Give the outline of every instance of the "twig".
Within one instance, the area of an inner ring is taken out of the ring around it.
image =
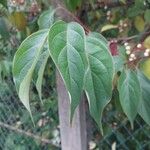
[[[122,42],[126,42],[134,39],[139,37],[141,42],[143,42],[143,39],[145,39],[145,35],[146,36],[150,34],[150,29],[149,31],[145,30],[148,32],[144,32],[140,34],[131,36],[129,37],[116,38],[116,39],[118,43]]]
[[[90,32],[90,29],[85,25],[81,22],[81,20],[72,13],[69,11],[64,7],[63,7],[59,4],[57,8],[58,11],[60,9],[66,12],[71,18],[72,16],[72,19],[80,24],[84,29],[87,34]]]
[[[52,141],[41,137],[33,134],[34,133],[24,131],[15,127],[12,126],[8,124],[6,124],[2,122],[0,122],[0,127],[6,128],[10,130],[24,135],[35,139],[41,141],[42,143],[51,144],[53,146],[58,147],[60,147],[52,142]]]
[[[88,27],[84,24],[83,24],[81,20],[72,13],[66,9],[66,8],[59,4],[57,7],[57,10],[60,10],[58,9],[65,11],[71,18],[72,16],[72,19],[79,23],[84,29],[87,35],[91,30],[88,28],[90,27]],[[144,37],[149,34],[150,34],[149,27],[147,31],[146,29],[146,32],[140,33],[142,34],[132,36],[130,37],[120,38],[116,39],[118,43],[123,41],[124,42],[129,41],[135,38],[137,38],[141,36],[141,42],[143,38]],[[130,1],[126,3],[128,4],[127,5],[131,4],[129,3],[134,3]],[[112,4],[111,2],[111,6],[116,5],[114,3]]]
[[[130,0],[125,3],[120,2],[118,1],[114,2],[107,0],[108,1],[104,0],[106,1],[101,1],[99,2],[98,0],[97,4],[91,6],[89,5],[88,11],[92,10],[96,10],[101,8],[105,8],[103,7],[107,6],[107,8],[122,7],[127,7],[133,5],[135,2],[132,0]]]
[[[139,57],[134,60],[130,61],[126,61],[124,64],[124,65],[133,63],[141,61],[143,59],[150,58],[150,56],[145,56],[147,57],[143,56],[145,57]]]
[[[118,38],[116,39],[118,43],[122,42],[123,41],[124,42],[129,41],[133,39],[137,38],[141,35],[133,35],[135,36],[126,37]]]

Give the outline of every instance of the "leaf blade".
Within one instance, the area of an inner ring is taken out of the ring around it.
[[[19,97],[22,102],[26,108],[30,113],[31,116],[31,112],[29,102],[29,91],[30,85],[32,78],[33,73],[37,62],[46,39],[48,30],[41,30],[43,31],[39,31],[31,35],[23,41],[23,42],[18,49],[14,57],[13,64],[13,77],[16,88],[18,92]]]
[[[55,19],[54,15],[56,11],[56,9],[54,9],[51,7],[50,6],[49,10],[44,11],[40,16],[38,20],[39,29],[46,29],[50,27],[51,25],[52,27],[53,22],[54,24]]]
[[[140,86],[136,72],[131,70],[123,70],[119,79],[118,88],[119,92],[120,102],[124,112],[129,119],[129,120],[131,124],[132,129],[133,127],[133,123],[136,116],[137,115],[138,107],[141,97],[141,91]]]
[[[140,84],[142,93],[142,97],[138,108],[138,112],[145,122],[149,125],[150,125],[150,99],[149,101],[150,93],[149,91],[150,87],[150,80],[140,71],[138,71],[138,77]]]
[[[107,45],[105,40],[104,42],[102,38],[101,40],[101,36],[98,36],[93,34],[92,37],[90,34],[87,38],[86,43],[86,50],[88,58],[89,64],[89,66],[85,75],[85,89],[89,104],[90,109],[90,113],[100,128],[101,132],[103,133],[101,121],[102,113],[104,109],[105,106],[107,105],[111,98],[112,92],[112,80],[114,72],[114,70],[112,58],[110,53],[108,49],[108,45]]]
[[[71,111],[70,115],[70,119],[72,119],[72,117],[76,108],[80,102],[81,95],[83,90],[83,81],[85,69],[85,59],[86,59],[84,51],[85,49],[85,45],[84,41],[85,35],[83,28],[78,24],[73,22],[68,24],[62,21],[58,21],[50,29],[48,38],[50,54],[53,60],[63,79],[66,87],[68,91],[70,97]]]
[[[106,24],[108,25],[103,26],[101,30],[101,33],[106,31],[109,30],[113,29],[117,29],[119,27],[116,25],[110,24]]]
[[[35,68],[33,78],[38,94],[41,102],[43,105],[42,98],[42,80],[44,75],[44,71],[49,57],[48,44],[45,44],[45,47],[44,47],[42,52],[41,53],[38,61]]]
[[[71,11],[75,11],[77,8],[81,6],[81,2],[83,1],[80,0],[64,0],[66,5]]]

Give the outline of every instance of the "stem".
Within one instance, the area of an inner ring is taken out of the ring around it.
[[[34,133],[24,131],[15,127],[12,126],[4,123],[2,122],[0,122],[0,127],[6,128],[12,131],[14,131],[21,134],[25,135],[25,136],[33,138],[42,142],[42,143],[51,144],[52,146],[59,147],[59,146],[54,144],[52,141],[41,137],[33,134]]]
[[[109,8],[122,7],[127,7],[133,5],[135,2],[132,0],[130,0],[125,3],[120,2],[118,1],[114,2],[110,1],[101,1],[96,3],[98,4],[94,5],[90,6],[90,4],[88,10],[90,11],[91,10],[95,10],[103,8],[106,6]]]
[[[120,44],[120,42],[124,42],[132,40],[136,38],[140,37],[140,41],[144,41],[145,37],[150,34],[150,31],[145,31],[147,32],[144,32],[138,35],[136,35],[129,37],[118,38],[116,39],[118,43],[119,42]]]
[[[61,9],[66,12],[69,16],[73,18],[73,20],[74,20],[80,24],[84,29],[87,35],[90,31],[90,30],[86,25],[81,22],[81,20],[72,13],[65,8],[63,7],[59,4],[57,8],[58,10]]]

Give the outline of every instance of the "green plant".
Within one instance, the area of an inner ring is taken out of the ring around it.
[[[32,101],[31,108],[34,115],[34,121],[36,125],[34,129],[29,113],[22,107],[22,103],[18,100],[18,98],[15,87],[12,80],[12,60],[16,49],[23,39],[27,36],[27,32],[32,32],[36,30],[35,25],[33,28],[33,21],[28,19],[28,24],[26,24],[27,31],[18,31],[18,26],[12,23],[9,19],[9,15],[13,15],[8,11],[7,6],[6,8],[0,4],[0,122],[3,123],[8,124],[11,126],[16,127],[26,132],[29,128],[31,133],[39,135],[44,138],[51,139],[56,143],[57,141],[52,132],[56,130],[58,122],[57,113],[57,102],[55,99],[55,86],[53,83],[56,81],[53,79],[54,75],[54,69],[53,65],[49,60],[49,64],[46,67],[44,74],[44,79],[42,83],[47,82],[46,76],[48,76],[52,79],[48,81],[51,85],[45,85],[44,87],[45,95],[43,99],[43,103],[42,107],[37,101],[38,97],[37,93],[33,87],[32,94]],[[0,148],[5,150],[10,149],[53,149],[53,146],[40,142],[39,141],[24,135],[21,135],[16,132],[12,132],[12,131],[1,126],[0,133]],[[16,16],[17,21],[20,19],[19,15],[14,15],[14,20]],[[36,15],[33,19],[36,25],[37,19]],[[23,13],[26,19],[28,14]],[[6,0],[3,1],[6,2]]]
[[[69,94],[71,107],[70,116],[71,121],[74,113],[74,112],[80,101],[82,92],[85,91],[88,101],[91,115],[98,125],[102,132],[101,118],[103,110],[112,98],[112,89],[117,88],[119,92],[119,99],[124,112],[130,120],[132,128],[133,126],[133,122],[137,114],[139,114],[150,125],[149,108],[150,101],[147,98],[150,94],[148,90],[150,85],[149,80],[140,70],[139,64],[143,59],[147,59],[147,56],[149,57],[149,51],[147,50],[148,55],[144,55],[140,53],[139,62],[134,53],[132,53],[129,45],[125,42],[125,48],[119,48],[118,57],[112,57],[109,49],[109,45],[106,39],[101,34],[93,32],[86,33],[81,25],[75,22],[67,23],[62,21],[58,21],[50,24],[49,29],[43,29],[29,36],[20,46],[14,57],[13,66],[13,76],[20,99],[31,114],[29,102],[29,90],[32,79],[34,80],[40,98],[41,100],[41,91],[43,72],[49,56],[52,58],[63,79]],[[118,58],[123,63],[118,62]],[[112,53],[115,50],[111,49]],[[138,4],[140,10],[142,9]],[[141,29],[138,26],[137,29]]]

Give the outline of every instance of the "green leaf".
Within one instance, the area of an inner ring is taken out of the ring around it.
[[[127,54],[126,56],[126,50],[124,46],[118,46],[118,55],[114,56],[113,57],[114,64],[115,68],[115,73],[119,72],[117,71],[122,71],[125,63],[127,61],[126,58]]]
[[[144,31],[145,23],[144,19],[142,19],[144,18],[140,16],[136,16],[134,21],[134,25],[136,29],[140,32]]]
[[[144,14],[144,18],[146,22],[146,23],[150,23],[150,9],[147,9]]]
[[[121,3],[126,4],[126,0],[119,0]]]
[[[10,16],[8,9],[7,9],[7,1],[6,0],[4,0],[5,1],[5,3],[3,2],[0,3],[0,16],[2,17],[3,16],[3,17],[6,17],[6,18]],[[5,3],[6,3],[6,4]]]
[[[141,97],[141,92],[140,85],[136,72],[128,69],[129,70],[123,70],[119,79],[118,89],[119,91],[120,102],[124,112],[127,116],[129,119],[131,123],[132,129],[133,127],[133,123],[135,118],[137,114],[139,104]]]
[[[138,78],[140,83],[142,95],[142,98],[139,105],[138,112],[142,118],[143,118],[146,123],[150,125],[150,90],[149,92],[150,88],[150,80],[140,71],[138,71]]]
[[[140,69],[149,80],[150,78],[150,58],[148,58],[144,59],[144,60],[140,62]]]
[[[135,6],[130,7],[127,11],[128,18],[129,17],[135,17],[139,15],[144,13],[145,9],[145,8],[143,0],[135,0],[134,5]]]
[[[36,65],[33,78],[36,86],[36,88],[38,92],[39,97],[41,101],[42,104],[42,81],[44,72],[49,56],[48,44],[45,44],[45,45],[41,53],[38,61]]]
[[[0,5],[2,5],[6,7],[7,7],[7,1],[5,0],[1,0]],[[1,11],[1,6],[0,9]]]
[[[46,29],[53,25],[53,24],[55,20],[54,15],[56,11],[56,10],[51,7],[50,8],[50,9],[43,12],[40,16],[38,20],[39,29]]]
[[[9,33],[8,26],[7,26],[4,18],[2,17],[0,17],[0,34],[4,39],[8,39],[10,35]]]
[[[123,113],[123,111],[120,103],[119,96],[119,92],[117,88],[114,88],[112,94],[113,92],[112,97],[112,104],[114,105],[116,110],[121,113]],[[115,104],[113,104],[113,103],[114,103]]]
[[[1,60],[0,63],[0,78],[1,80],[5,77],[9,76],[11,73],[12,62],[10,61],[5,60]]]
[[[135,0],[135,6],[139,8],[144,9],[145,5],[144,7],[144,3],[143,0]]]
[[[113,29],[117,29],[118,27],[118,25],[108,24],[104,26],[103,26],[101,30],[101,32],[102,32]]]
[[[77,8],[81,6],[81,2],[83,1],[79,0],[64,0],[65,3],[68,8],[73,11],[77,9]]]
[[[105,106],[107,105],[111,98],[112,94],[112,80],[114,72],[112,57],[109,51],[108,45],[100,38],[97,37],[99,36],[95,36],[92,34],[88,36],[86,40],[86,49],[89,65],[85,75],[85,81],[84,86],[86,94],[88,99],[90,112],[91,115],[94,119],[98,125],[102,133],[103,133],[101,121],[103,111]]]
[[[119,55],[121,58],[122,59],[125,61],[127,61],[127,57],[126,50],[124,46],[118,46],[118,51]]]
[[[98,39],[102,41],[103,43],[104,41],[104,44],[108,45],[108,42],[104,36],[96,32],[92,32],[91,34],[90,32],[90,36]]]
[[[125,60],[124,62],[123,58],[118,55],[114,56],[113,55],[113,59],[115,68],[115,73],[119,72],[117,71],[122,71],[124,66]]]
[[[76,108],[80,102],[81,95],[83,88],[83,84],[85,69],[86,60],[85,51],[85,36],[84,29],[78,24],[74,22],[68,24],[62,21],[57,21],[51,28],[49,32],[48,40],[49,44],[50,54],[63,79],[64,81],[70,97],[71,110],[70,119],[72,119],[72,117]]]
[[[147,36],[144,41],[143,44],[144,47],[150,49],[150,36]]]
[[[30,84],[32,79],[33,73],[39,58],[44,45],[47,38],[48,32],[48,30],[42,30],[33,34],[24,40],[22,44],[20,46],[15,55],[13,62],[13,77],[18,93],[20,99],[31,115],[31,112],[29,102],[29,92]]]
[[[27,25],[27,18],[26,18],[24,13],[20,11],[16,11],[12,13],[11,14],[9,17],[10,22],[15,26],[18,30],[23,31],[26,29]]]
[[[130,7],[127,11],[127,13],[128,17],[132,17],[130,18],[135,17],[143,13],[145,11],[140,8],[136,6],[132,6],[134,7]]]

